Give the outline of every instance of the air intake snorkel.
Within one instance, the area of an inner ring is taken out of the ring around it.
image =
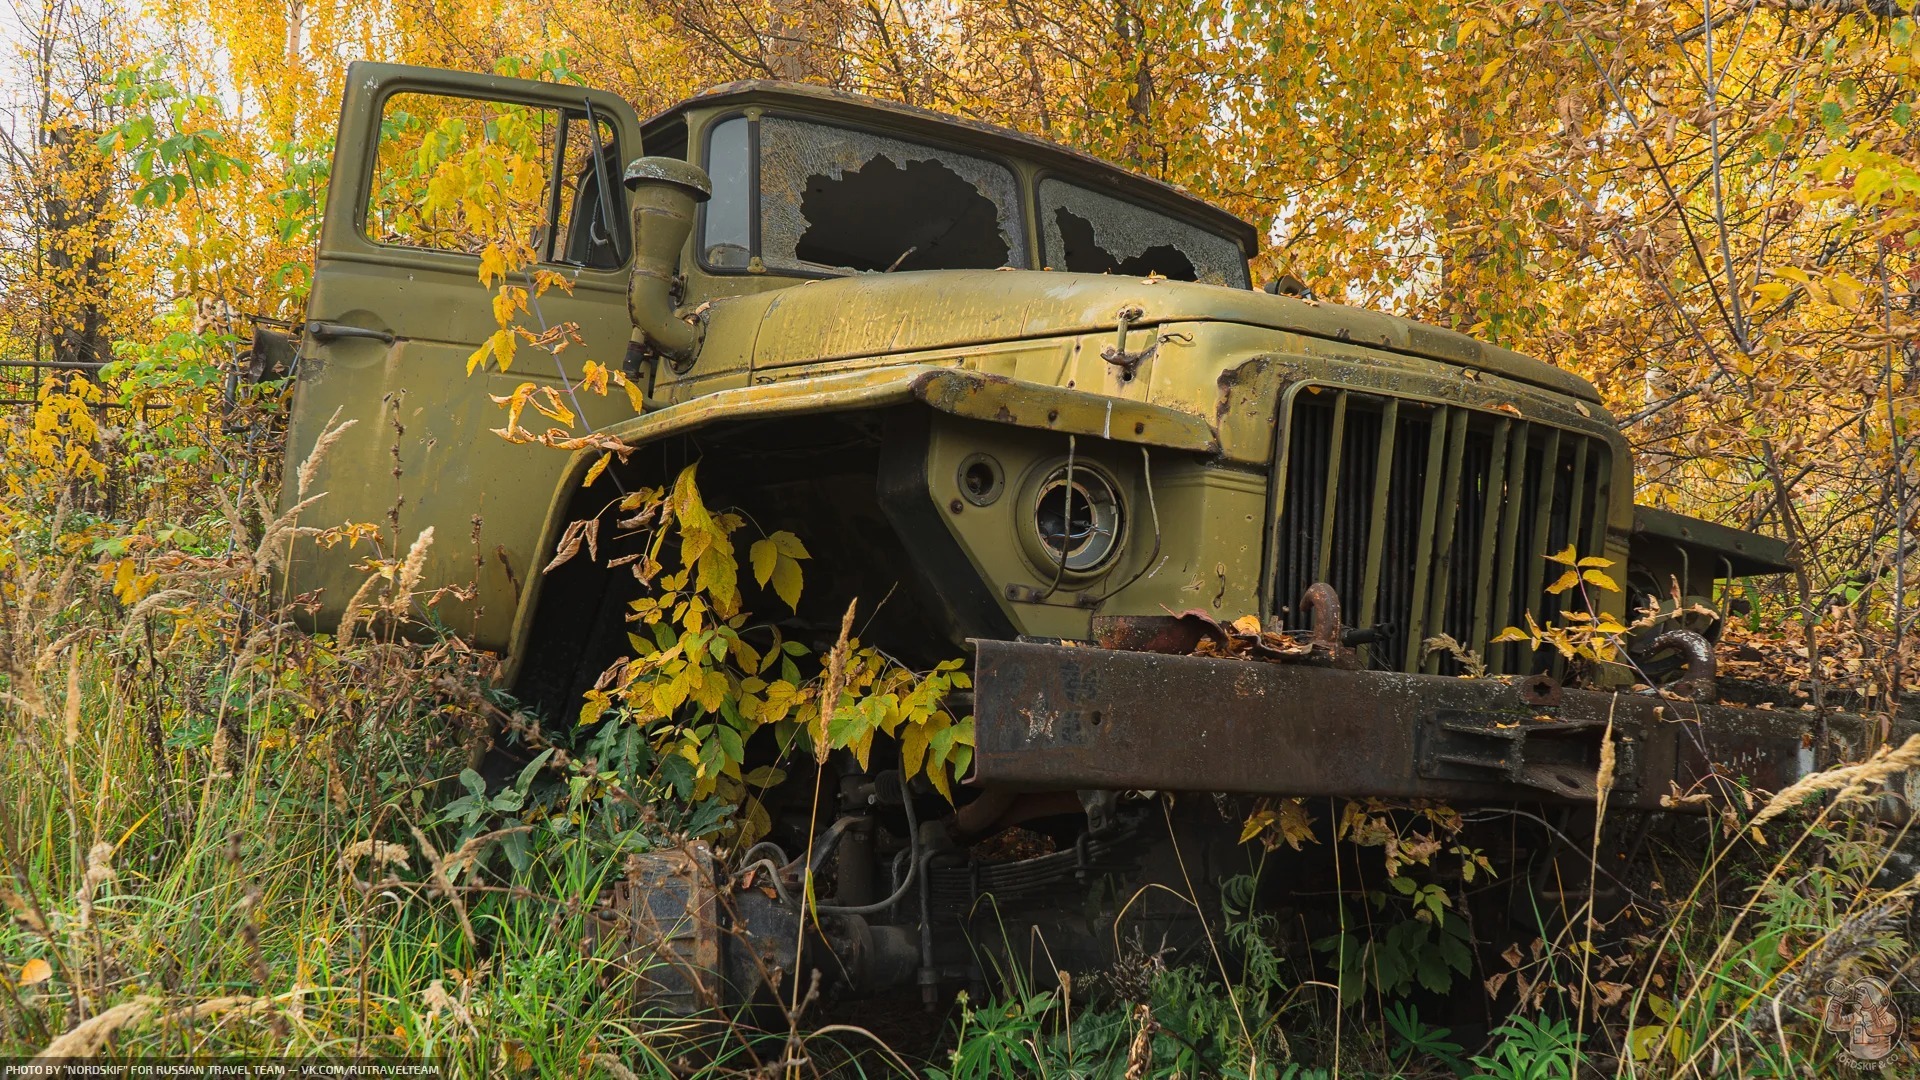
[[[677,315],[678,260],[693,227],[696,207],[711,196],[711,181],[702,169],[686,161],[665,157],[640,157],[629,163],[624,174],[624,185],[633,193],[632,219],[635,253],[628,298],[630,317],[635,329],[625,361],[629,377],[642,377],[641,367],[662,355],[676,371],[688,368],[700,344],[701,328]]]

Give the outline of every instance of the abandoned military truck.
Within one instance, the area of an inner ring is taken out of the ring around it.
[[[1610,812],[1661,811],[1716,785],[1780,786],[1811,766],[1803,717],[1721,706],[1712,692],[1716,582],[1788,568],[1779,542],[1633,504],[1633,460],[1590,384],[1553,366],[1443,329],[1252,285],[1253,228],[1180,191],[1064,148],[989,126],[819,88],[756,81],[719,86],[642,123],[619,96],[574,86],[360,62],[349,73],[306,322],[256,339],[255,359],[279,357],[292,381],[289,476],[330,426],[352,419],[310,478],[325,521],[397,522],[401,542],[432,526],[422,587],[462,586],[438,617],[504,659],[501,679],[523,705],[566,727],[600,672],[629,649],[627,614],[645,586],[604,551],[546,568],[571,523],[597,517],[616,536],[617,492],[667,484],[692,462],[706,501],[802,538],[812,551],[802,601],[776,613],[785,637],[825,651],[856,597],[860,638],[911,668],[966,657],[976,751],[951,800],[901,776],[897,754],[791,761],[793,797],[768,796],[772,831],[742,854],[693,847],[641,856],[605,917],[654,954],[658,1001],[680,1011],[751,999],[784,973],[811,967],[844,995],[919,987],[929,1000],[979,977],[990,952],[1092,967],[1126,934],[1175,943],[1200,939],[1194,895],[1248,862],[1237,836],[1251,797],[1369,797],[1581,810],[1596,801],[1604,741],[1611,744]],[[436,202],[528,240],[531,303],[523,321],[564,348],[469,364],[498,328],[473,231],[430,214]],[[1632,666],[1570,671],[1555,650],[1491,640],[1508,625],[1628,611],[1649,602],[1691,612],[1632,642]],[[527,381],[552,391],[584,425],[635,450],[585,485],[601,449],[567,453],[502,440],[499,400]],[[494,177],[508,209],[464,208],[457,193],[409,194],[402,181],[461,143],[519,142],[518,163]],[[300,546],[287,582],[331,629],[366,576],[345,548]],[[1549,556],[1567,550],[1611,560],[1625,591],[1555,591]],[[589,359],[623,372],[635,394],[581,392]],[[1426,643],[1445,634],[1485,666],[1480,678]],[[798,874],[818,873],[803,943]]]

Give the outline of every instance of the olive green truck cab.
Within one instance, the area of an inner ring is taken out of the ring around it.
[[[402,543],[431,525],[423,587],[456,586],[438,617],[505,659],[503,680],[527,704],[561,717],[623,648],[633,574],[583,556],[543,573],[570,521],[614,513],[607,485],[582,486],[601,449],[564,453],[500,439],[501,399],[529,381],[587,427],[638,449],[606,472],[621,490],[665,483],[695,460],[705,499],[804,538],[814,556],[788,636],[830,644],[849,598],[861,598],[862,637],[910,666],[971,657],[977,754],[955,809],[885,775],[841,764],[840,894],[824,932],[850,989],[948,985],[964,967],[933,930],[995,879],[1042,926],[1074,922],[1054,887],[1095,872],[1152,877],[1185,823],[1138,811],[1135,791],[1592,803],[1604,738],[1614,740],[1612,805],[1653,810],[1714,783],[1782,784],[1806,768],[1803,719],[1712,704],[1712,618],[1635,646],[1647,679],[1678,678],[1682,695],[1631,694],[1618,676],[1568,671],[1555,650],[1490,640],[1507,625],[1555,624],[1582,603],[1620,619],[1647,601],[1715,606],[1716,582],[1788,568],[1777,541],[1633,505],[1633,458],[1591,385],[1562,369],[1447,330],[1252,285],[1256,230],[1192,196],[1072,151],[994,127],[814,87],[758,82],[720,86],[643,123],[619,97],[577,86],[364,63],[350,69],[308,314],[294,348],[289,477],[329,426],[354,419],[315,468],[311,522],[388,522]],[[502,212],[406,184],[465,152],[472,171],[506,161],[491,181],[535,257],[522,280],[565,280],[532,296],[521,324],[572,345],[468,364],[498,328],[475,237]],[[298,549],[288,579],[331,627],[365,577],[345,548]],[[705,851],[662,867],[648,905],[761,904],[758,891],[732,897]],[[1059,848],[1018,863],[979,863],[966,845],[1016,824],[1042,822]],[[676,994],[704,1001],[754,979],[706,941]],[[1552,553],[1610,558],[1626,591],[1553,591]],[[1228,659],[1246,615],[1301,646]],[[622,371],[639,393],[596,395],[580,389],[588,360]],[[1462,679],[1461,659],[1425,644],[1444,634],[1479,656],[1490,678]]]

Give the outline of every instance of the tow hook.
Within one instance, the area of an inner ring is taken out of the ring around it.
[[[1669,648],[1679,651],[1685,658],[1684,674],[1681,678],[1661,688],[1678,696],[1696,701],[1711,700],[1717,697],[1717,669],[1712,645],[1700,634],[1686,630],[1673,630],[1661,634],[1651,642],[1650,649],[1654,651]]]
[[[1301,608],[1310,615],[1310,642],[1314,658],[1328,661],[1338,666],[1347,666],[1353,658],[1353,653],[1346,643],[1342,623],[1341,601],[1337,591],[1328,583],[1320,582],[1309,586],[1301,600]]]

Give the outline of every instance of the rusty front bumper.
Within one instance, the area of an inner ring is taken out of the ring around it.
[[[1808,714],[1708,705],[1636,694],[1563,689],[1546,679],[1468,679],[1030,643],[977,640],[974,783],[984,787],[1037,790],[1080,789],[1201,791],[1297,796],[1590,801],[1595,798],[1603,737],[1611,724],[1615,762],[1610,804],[1650,809],[1698,807],[1697,794],[1729,794],[1733,785],[1776,791],[1813,768]]]

